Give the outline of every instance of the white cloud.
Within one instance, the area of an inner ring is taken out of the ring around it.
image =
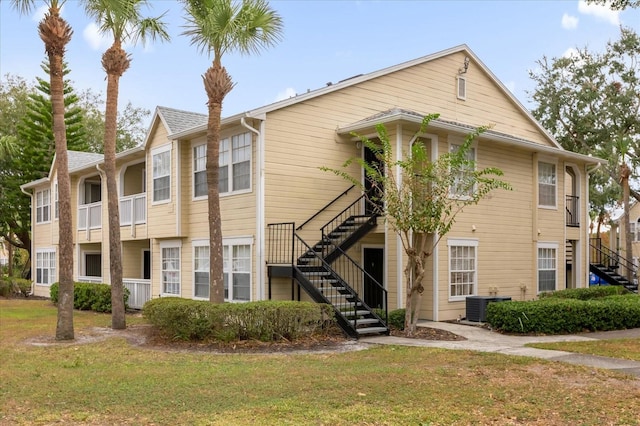
[[[611,10],[608,4],[606,5],[587,4],[585,0],[580,0],[578,3],[578,11],[583,14],[587,15],[591,15],[598,19],[609,22],[611,24],[616,26],[620,25],[619,11]]]
[[[275,99],[275,102],[281,101],[292,97],[296,96],[296,92],[295,89],[289,87],[285,89],[285,90],[278,93]]]
[[[574,48],[569,48],[563,53],[562,57],[567,58],[577,57],[579,56],[579,52]]]
[[[98,50],[102,51],[107,49],[112,43],[111,39],[106,37],[99,32],[99,29],[95,23],[89,23],[83,31],[83,36],[85,40],[93,50]]]
[[[577,28],[579,19],[577,17],[564,13],[562,17],[561,24],[563,29],[572,30]]]

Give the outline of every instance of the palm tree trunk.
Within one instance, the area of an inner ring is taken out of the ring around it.
[[[633,260],[632,243],[630,225],[630,193],[629,180],[631,172],[627,164],[623,163],[620,167],[620,179],[623,191],[623,208],[624,210],[623,219],[625,235],[625,253],[624,257],[631,262]],[[629,281],[632,281],[633,270],[625,269],[624,274]]]
[[[233,83],[225,68],[215,62],[202,77],[208,97],[208,117],[206,169],[208,190],[208,210],[209,232],[210,262],[210,291],[209,300],[213,303],[224,303],[223,249],[219,190],[219,161],[220,127],[223,100],[233,87]],[[227,285],[232,286],[231,282]]]
[[[117,106],[119,87],[119,75],[109,73],[107,77],[107,97],[105,117],[104,153],[108,208],[109,246],[112,319],[112,329],[126,329],[126,324],[124,297],[120,226],[119,213],[119,193],[116,180],[116,142],[117,120]]]
[[[70,181],[68,166],[66,131],[64,117],[65,107],[64,102],[63,59],[66,46],[71,38],[72,30],[66,21],[59,16],[59,8],[51,6],[38,26],[39,36],[43,40],[46,52],[49,58],[50,72],[50,89],[52,105],[53,129],[55,144],[59,202],[59,241],[58,266],[59,296],[56,335],[56,340],[74,340],[73,316],[74,298],[73,265],[73,240]]]

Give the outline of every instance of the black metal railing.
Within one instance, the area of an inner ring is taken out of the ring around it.
[[[313,215],[299,226],[296,230],[300,230],[301,229],[307,224],[310,222],[336,202],[342,197],[346,195],[349,191],[355,187],[355,185],[353,185],[347,189],[337,196],[323,207],[319,210]]]
[[[361,196],[322,226],[321,231],[322,241],[332,242],[334,246],[338,246],[351,235],[351,229],[349,227],[355,228],[362,225],[363,221],[369,220],[371,216],[361,214],[362,205],[362,201],[367,199],[366,193]],[[325,245],[323,248],[323,256],[327,255],[328,251],[333,250],[333,246]],[[341,225],[345,229],[338,229]],[[352,223],[346,223],[350,220]]]
[[[590,263],[598,265],[602,265],[612,270],[616,270],[621,276],[634,276],[636,268],[632,261],[629,260],[603,245],[601,238],[590,238]],[[622,269],[624,271],[619,271],[618,269]]]
[[[580,227],[579,204],[579,197],[572,195],[566,195],[566,203],[565,207],[566,211],[566,226],[573,227]]]
[[[266,264],[276,264],[293,265],[295,262],[295,222],[284,222],[282,223],[268,224],[267,229],[266,250],[267,248]]]

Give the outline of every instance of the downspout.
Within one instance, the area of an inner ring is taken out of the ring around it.
[[[32,278],[35,270],[35,258],[34,253],[35,255],[34,238],[34,231],[33,233],[34,227],[32,220],[31,227],[31,250],[30,254],[31,270]],[[23,193],[30,197],[31,215],[34,216],[33,211],[33,194],[24,190],[24,189],[21,185],[20,189]],[[31,294],[34,295],[35,291],[35,280],[31,279]]]
[[[107,265],[111,265],[110,250],[110,236],[108,219],[108,197],[107,199],[107,213],[106,217],[101,211],[102,218],[107,217],[107,229],[106,233],[107,249],[106,253],[109,253]],[[100,242],[101,248],[101,255],[104,259],[103,253],[104,253],[105,229],[104,223],[101,226],[102,237]],[[96,168],[101,176],[101,200],[102,198],[102,179],[106,180],[106,174],[104,170],[100,167],[100,164],[96,164]],[[111,282],[111,277],[110,273],[105,274],[104,267],[104,262],[102,262],[101,269],[101,276],[103,277],[102,281],[106,283],[106,274],[109,278],[109,285]],[[90,241],[90,222],[87,218],[87,241]],[[78,244],[78,254],[77,252],[78,260],[77,264],[80,264],[81,256],[80,248],[80,244]],[[78,275],[82,271],[83,275],[86,274],[86,265],[78,270]]]
[[[181,212],[182,212],[181,205],[181,164],[180,145],[177,139],[172,141],[172,145],[175,145],[176,159],[176,193],[175,197],[174,206],[176,218],[176,235],[180,238],[182,233]]]
[[[257,242],[256,269],[258,277],[258,300],[265,300],[265,278],[266,274],[265,251],[266,243],[264,237],[265,218],[264,193],[265,182],[264,169],[264,139],[265,121],[260,119],[260,131],[250,126],[246,121],[246,117],[241,117],[240,122],[242,126],[251,132],[256,135],[256,165],[258,177],[257,176],[256,199],[256,238]]]

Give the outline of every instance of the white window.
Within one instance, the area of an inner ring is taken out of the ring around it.
[[[462,76],[457,76],[457,98],[461,100],[466,100],[466,78]]]
[[[54,218],[57,219],[59,218],[59,204],[58,185],[58,181],[54,182]]]
[[[538,244],[538,292],[552,291],[556,290],[557,272],[557,244]]]
[[[165,242],[161,244],[161,265],[162,293],[172,295],[180,295],[180,242]]]
[[[210,271],[210,257],[208,241],[206,242],[194,242],[193,252],[194,260],[194,297],[197,298],[209,299],[210,289],[210,281],[209,277]]]
[[[464,297],[474,295],[476,291],[477,273],[477,254],[478,240],[462,240],[448,239],[449,253],[449,295],[450,299],[459,300],[464,299]]]
[[[538,174],[539,196],[539,206],[550,207],[556,207],[556,165],[551,163],[539,162],[538,165]]]
[[[204,144],[193,147],[193,197],[195,198],[207,196],[207,187],[206,164],[206,145]]]
[[[49,188],[44,190],[36,192],[36,223],[45,223],[50,221],[50,192]]]
[[[230,243],[228,242],[223,245],[223,258],[224,288],[225,300],[232,301],[249,301],[251,289],[251,243],[245,239],[244,241],[238,240]]]
[[[56,280],[56,253],[55,249],[36,249],[36,276],[35,283],[39,285],[51,285]]]
[[[220,141],[219,168],[220,172],[219,177],[219,192],[224,193],[247,190],[250,189],[251,177],[251,133],[243,133]]]
[[[474,187],[472,179],[473,163],[468,163],[462,165],[454,177],[454,181],[450,190],[451,196],[459,198],[469,198],[473,196],[474,191]],[[472,147],[467,151],[465,159],[469,162],[476,162],[476,147]],[[457,152],[461,146],[460,144],[450,144],[450,152],[453,153]]]
[[[171,179],[170,175],[171,171],[171,151],[169,146],[160,151],[157,152],[152,155],[153,191],[153,202],[161,202],[170,200],[171,192],[170,193]]]

